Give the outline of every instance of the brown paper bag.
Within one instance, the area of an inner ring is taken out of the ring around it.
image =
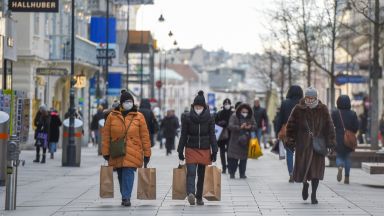
[[[179,166],[179,168],[174,168],[173,170],[173,174],[172,193],[172,199],[175,200],[184,200],[187,196],[187,188],[186,181],[187,175],[186,166]]]
[[[146,200],[155,200],[156,198],[156,169],[154,168],[138,168],[138,176],[137,195],[137,199]]]
[[[101,166],[100,171],[100,197],[103,198],[113,198],[114,196],[114,191],[113,172],[113,167],[111,166]]]
[[[207,166],[205,172],[204,184],[203,189],[203,197],[209,201],[220,201],[221,199],[221,170],[215,166]]]

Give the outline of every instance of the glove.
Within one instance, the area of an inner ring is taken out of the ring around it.
[[[147,168],[147,166],[150,160],[150,157],[144,157],[144,168]]]
[[[217,152],[213,152],[215,153],[212,153],[211,157],[211,161],[214,162],[216,162],[217,158]]]
[[[186,160],[185,159],[183,152],[179,152],[179,156],[178,154],[180,160],[182,161]]]
[[[110,156],[108,155],[103,155],[103,158],[107,161],[109,161]]]

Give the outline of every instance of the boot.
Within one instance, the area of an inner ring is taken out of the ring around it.
[[[203,198],[197,198],[196,200],[196,204],[200,206],[204,205],[204,203],[202,199]]]
[[[316,197],[316,193],[312,193],[311,196],[311,203],[314,204],[318,204],[318,201]]]
[[[130,207],[131,205],[130,199],[122,199],[122,201],[121,205],[126,207]]]
[[[54,153],[51,153],[50,155],[50,159],[54,159]]]
[[[47,155],[43,154],[41,162],[43,165],[46,161],[46,156]]]
[[[349,176],[345,176],[344,183],[345,184],[349,184]]]
[[[39,163],[40,161],[40,155],[38,154],[36,154],[36,159],[32,161],[35,163]]]
[[[235,174],[231,173],[230,174],[230,179],[235,179]]]
[[[304,182],[303,184],[302,195],[303,200],[307,200],[309,195],[308,192],[309,187],[309,183],[308,182]]]
[[[339,166],[341,167],[338,167],[337,180],[339,183],[342,179],[342,175],[343,167]]]

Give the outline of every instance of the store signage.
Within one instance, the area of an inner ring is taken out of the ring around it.
[[[335,84],[338,85],[343,85],[349,83],[354,84],[358,84],[367,83],[369,79],[368,77],[359,75],[350,75],[338,74],[335,78]]]
[[[154,4],[154,1],[152,0],[129,0],[129,5],[141,5]],[[115,5],[116,4],[120,4],[124,5],[128,4],[128,1],[126,0],[114,0]]]
[[[36,73],[37,75],[46,76],[67,76],[68,74],[68,70],[64,68],[38,68],[36,69]]]
[[[59,0],[9,0],[8,7],[9,5],[9,9],[13,12],[58,12],[59,10]]]

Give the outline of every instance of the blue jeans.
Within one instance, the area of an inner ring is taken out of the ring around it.
[[[51,142],[49,146],[49,149],[50,153],[55,153],[57,149],[57,143],[53,142]]]
[[[117,168],[116,170],[118,175],[118,179],[120,187],[120,192],[122,196],[122,199],[130,199],[131,197],[134,181],[136,168],[132,168],[125,167],[121,168]]]
[[[287,148],[286,149],[286,161],[289,174],[290,175],[294,174],[293,173],[293,159],[294,153],[290,150]]]
[[[337,167],[344,167],[345,171],[345,176],[348,177],[349,177],[350,173],[351,164],[350,157],[350,153],[348,153],[344,155],[338,154],[336,156],[336,163]]]
[[[191,193],[195,195],[197,199],[202,199],[203,188],[205,175],[205,165],[195,164],[187,164],[187,194],[189,194]],[[198,177],[197,182],[197,188],[195,187],[196,175],[196,170],[197,172]]]

